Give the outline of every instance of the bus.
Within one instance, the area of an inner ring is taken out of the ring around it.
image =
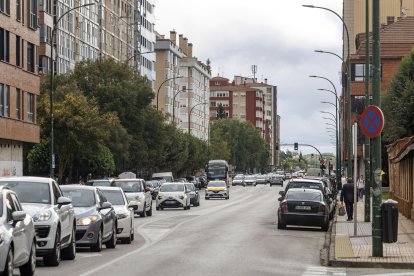
[[[207,179],[207,184],[209,181],[216,180],[223,180],[226,182],[227,186],[230,186],[229,167],[229,163],[225,160],[210,160],[207,165],[206,167]]]

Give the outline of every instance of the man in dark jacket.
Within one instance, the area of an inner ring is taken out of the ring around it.
[[[340,200],[343,205],[344,201],[348,219],[346,220],[348,221],[352,221],[353,219],[353,213],[354,193],[354,184],[352,178],[347,178],[347,183],[343,185],[340,196]]]

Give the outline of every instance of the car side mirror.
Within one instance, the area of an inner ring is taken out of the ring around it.
[[[144,192],[150,192],[152,190],[150,188],[146,187],[144,190]]]
[[[284,195],[284,191],[279,191],[279,195],[283,196]]]
[[[283,199],[284,198],[280,197],[279,196],[278,201],[282,201]]]
[[[63,197],[59,197],[57,201],[58,207],[59,208],[64,205],[68,205],[72,203],[71,199],[61,196]]]
[[[100,207],[99,209],[103,210],[101,209],[107,209],[112,208],[112,204],[109,202],[103,202]]]
[[[12,214],[12,219],[14,223],[16,223],[20,221],[23,221],[26,217],[26,212],[24,211],[14,211]]]
[[[128,207],[129,208],[133,210],[138,210],[138,205],[134,204],[129,204]]]

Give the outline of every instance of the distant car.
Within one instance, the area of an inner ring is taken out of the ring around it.
[[[205,199],[207,200],[211,198],[220,198],[229,199],[229,190],[227,186],[225,181],[220,181],[216,180],[214,181],[210,181],[207,186],[205,192]]]
[[[111,187],[118,187],[122,188],[125,193],[130,204],[137,206],[134,210],[134,214],[138,214],[142,217],[148,216],[152,216],[152,198],[151,191],[146,185],[145,181],[142,179],[116,179],[111,182]]]
[[[265,185],[269,183],[269,177],[266,175],[258,175],[256,178],[256,184],[265,184]]]
[[[185,178],[177,178],[173,181],[176,182],[189,183],[189,181]]]
[[[175,182],[171,183],[165,183],[161,185],[156,201],[156,210],[162,210],[165,208],[182,208],[186,210],[190,209],[190,198],[189,193],[190,191],[186,188],[185,183],[180,182],[180,183]]]
[[[200,188],[205,188],[206,186],[206,176],[202,176],[204,175],[198,177],[200,184]]]
[[[291,179],[292,178],[292,174],[290,173],[285,173],[285,181],[287,179]]]
[[[93,187],[80,185],[74,184],[76,185],[65,185],[61,187],[64,195],[71,199],[74,207],[77,222],[76,231],[76,246],[89,247],[92,251],[99,252],[102,250],[102,245],[105,244],[107,248],[115,248],[117,239],[117,217],[112,205],[103,194],[99,187]]]
[[[115,211],[118,220],[117,227],[117,238],[121,240],[123,243],[130,244],[134,239],[134,230],[133,221],[134,215],[133,206],[129,204],[125,194],[121,188],[117,187],[101,187],[101,191],[107,199],[112,205]]]
[[[190,202],[193,206],[200,206],[200,196],[198,190],[193,183],[185,183],[186,188],[189,190]]]
[[[321,191],[313,189],[292,188],[288,190],[284,198],[280,197],[279,200],[280,202],[277,214],[278,214],[278,229],[284,229],[287,225],[308,226],[320,226],[323,231],[327,231],[329,226],[329,210],[328,203],[325,199]]]
[[[234,176],[233,180],[232,181],[232,186],[236,186],[238,185],[245,186],[244,179],[244,175],[239,175],[241,174]]]
[[[50,178],[21,176],[23,177],[8,177],[0,178],[0,186],[5,185],[16,193],[25,211],[32,216],[35,226],[37,247],[36,248],[36,255],[43,258],[44,264],[48,266],[58,266],[62,259],[74,260],[76,256],[76,238],[75,234],[76,228],[76,221],[73,207],[69,198],[64,197],[60,188],[56,181]]]
[[[198,178],[195,176],[187,176],[185,177],[188,182],[193,183],[195,187],[199,189],[200,187],[201,189],[200,184],[200,182]]]
[[[145,182],[147,186],[151,191],[151,195],[153,200],[155,200],[157,195],[159,191],[159,187],[161,186],[162,182],[159,180],[150,180]]]
[[[283,187],[283,176],[279,174],[273,174],[270,178],[270,186],[277,185],[279,185]]]
[[[112,180],[110,179],[97,179],[95,180],[88,180],[85,185],[90,186],[107,186],[109,187],[111,183]]]
[[[256,180],[256,175],[246,175],[244,178],[244,182],[246,186],[255,186],[257,185]]]
[[[31,216],[24,212],[15,192],[6,187],[0,187],[0,275],[13,275],[13,270],[18,267],[22,276],[34,274],[36,266],[36,241],[34,224]]]

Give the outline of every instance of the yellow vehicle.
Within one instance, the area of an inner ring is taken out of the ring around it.
[[[229,190],[227,185],[225,181],[221,180],[213,180],[208,183],[208,184],[205,191],[205,198],[206,200],[212,198],[220,198],[229,199]]]

